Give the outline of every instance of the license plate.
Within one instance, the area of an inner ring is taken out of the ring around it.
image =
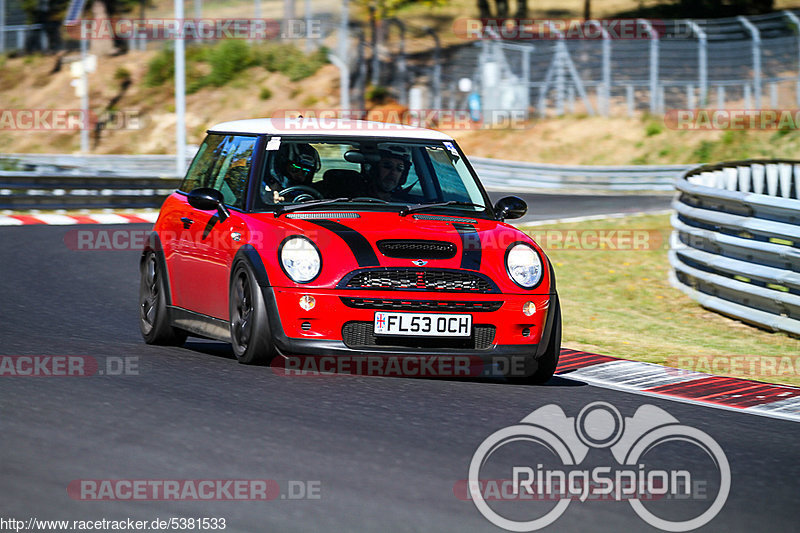
[[[374,318],[374,335],[440,336],[461,337],[469,337],[471,333],[472,315],[458,314],[395,313],[376,312]]]

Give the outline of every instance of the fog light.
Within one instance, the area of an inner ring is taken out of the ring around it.
[[[299,300],[299,304],[301,308],[305,311],[309,311],[314,308],[316,303],[314,297],[309,295],[303,295]]]
[[[526,302],[523,306],[523,312],[526,316],[530,316],[534,315],[536,311],[536,307],[534,303],[529,301],[530,302]]]

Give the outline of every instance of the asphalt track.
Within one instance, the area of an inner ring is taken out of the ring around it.
[[[494,431],[516,423],[539,407],[555,403],[572,417],[584,406],[599,399],[610,403],[627,417],[643,404],[653,404],[718,441],[733,471],[730,495],[720,514],[700,531],[798,531],[797,493],[800,488],[800,424],[604,389],[558,376],[541,387],[513,385],[500,381],[355,377],[285,378],[268,367],[239,366],[227,345],[191,339],[183,348],[151,347],[141,341],[137,327],[138,251],[71,251],[63,241],[69,226],[0,227],[3,252],[0,275],[3,299],[0,326],[0,355],[84,355],[102,362],[121,357],[138,365],[134,374],[81,377],[0,377],[0,518],[90,520],[131,518],[148,521],[173,517],[225,517],[228,531],[498,531],[470,503],[455,496],[453,487],[467,476],[470,461],[478,445]],[[256,501],[79,501],[66,492],[70,481],[82,479],[275,479],[286,497],[289,481],[318,481],[320,499]],[[574,502],[547,531],[656,531],[635,515],[626,502]],[[689,461],[679,449],[665,448],[661,459],[677,469]],[[592,450],[582,467],[609,465],[610,454]],[[509,460],[528,465],[531,458],[518,449]]]

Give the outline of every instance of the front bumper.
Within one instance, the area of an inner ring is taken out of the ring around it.
[[[538,357],[546,351],[552,317],[548,311],[557,295],[553,294],[477,294],[386,291],[310,290],[292,288],[264,287],[263,291],[274,343],[280,354],[331,356],[420,356],[443,355],[476,357],[485,363],[493,364],[499,360]],[[423,312],[457,314],[468,313],[472,315],[473,334],[469,341],[393,337],[377,339],[369,334],[377,310],[395,312]],[[315,297],[316,306],[305,312],[299,305],[300,298],[306,295]],[[530,318],[522,313],[523,304],[530,301],[536,305],[536,311]],[[349,334],[355,324],[361,335],[355,337]]]

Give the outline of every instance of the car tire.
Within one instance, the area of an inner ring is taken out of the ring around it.
[[[562,321],[559,300],[557,296],[554,298],[553,321],[545,353],[536,359],[537,369],[525,377],[517,378],[509,378],[509,381],[520,384],[533,384],[537,385],[547,383],[553,376],[558,364],[561,347],[562,327]]]
[[[234,268],[230,289],[230,324],[231,342],[235,356],[240,363],[247,364],[267,364],[277,355],[272,341],[267,312],[262,292],[253,273],[252,269],[245,261],[239,261]]]
[[[140,264],[139,321],[141,334],[147,344],[156,345],[178,346],[183,344],[188,336],[186,332],[170,325],[166,304],[166,285],[162,267],[154,252],[147,252]]]

